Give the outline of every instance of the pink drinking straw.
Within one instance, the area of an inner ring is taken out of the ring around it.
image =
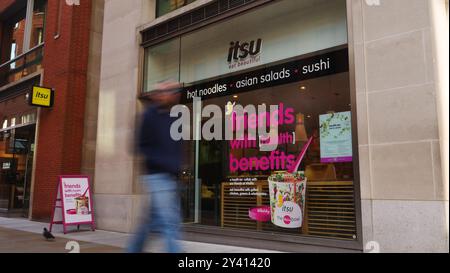
[[[292,166],[292,168],[287,171],[292,174],[298,171],[298,169],[300,166],[303,159],[306,154],[307,151],[313,140],[313,135],[308,141],[304,147],[303,148],[296,161],[296,164]]]
[[[86,197],[85,196],[87,193],[89,189],[88,187],[82,196],[82,197]]]

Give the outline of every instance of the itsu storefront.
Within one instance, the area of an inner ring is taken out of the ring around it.
[[[318,1],[302,2],[287,0],[263,6],[237,16],[162,42],[145,46],[143,94],[148,94],[156,82],[169,78],[176,79],[185,84],[182,100],[191,125],[188,130],[180,129],[180,137],[185,136],[185,165],[181,177],[182,187],[182,209],[186,230],[220,235],[226,243],[226,235],[261,240],[278,244],[293,243],[362,250],[356,119],[354,94],[350,87],[349,60],[345,1]],[[276,140],[276,146],[270,148],[269,139]],[[244,137],[237,137],[237,132],[244,133]],[[226,137],[229,132],[234,133],[232,138]]]

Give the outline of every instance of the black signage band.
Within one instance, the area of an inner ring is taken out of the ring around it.
[[[183,94],[181,100],[183,104],[191,103],[194,97],[198,97],[204,100],[218,97],[234,95],[245,92],[291,83],[298,82],[329,75],[341,73],[349,71],[348,53],[348,49],[346,48],[323,54],[293,61],[256,70],[250,72],[223,78],[183,88]]]

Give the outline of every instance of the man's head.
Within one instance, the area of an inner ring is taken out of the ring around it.
[[[155,87],[150,96],[151,100],[158,104],[159,106],[164,107],[170,107],[178,103],[180,99],[182,88],[182,84],[176,81],[172,80],[166,80],[155,85]]]

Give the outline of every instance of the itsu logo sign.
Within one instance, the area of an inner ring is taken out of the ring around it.
[[[232,69],[239,67],[245,66],[250,64],[259,62],[261,57],[262,43],[262,39],[253,40],[248,42],[234,41],[230,43],[230,47],[228,53],[228,59],[229,68]]]
[[[299,205],[293,202],[287,201],[289,202],[284,202],[283,204],[280,208],[276,208],[274,215],[274,224],[280,227],[287,228],[298,228],[302,227],[303,223],[303,214],[301,209]]]

